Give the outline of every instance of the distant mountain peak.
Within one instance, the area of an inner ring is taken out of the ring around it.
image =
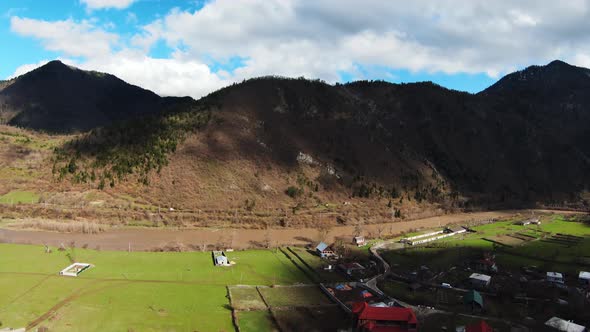
[[[65,133],[89,130],[96,127],[104,126],[133,117],[157,113],[176,101],[172,99],[164,99],[150,91],[127,83],[113,75],[84,70],[65,64],[59,60],[54,60],[14,79],[10,85],[0,83],[0,101],[3,101],[0,111],[4,110],[12,116],[8,120],[9,124],[28,128],[44,130],[50,132]]]
[[[547,64],[546,67],[550,67],[565,66],[570,67],[573,66],[568,63],[558,59],[556,59]]]
[[[562,93],[568,95],[575,91],[580,91],[590,89],[590,70],[572,65],[560,60],[554,60],[543,66],[534,65],[507,75],[485,90],[481,92],[482,95],[499,94],[508,94],[518,96],[523,94],[540,93],[539,97],[547,97],[547,94],[555,95],[557,93]]]

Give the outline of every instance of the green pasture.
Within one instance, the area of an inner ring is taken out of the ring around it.
[[[524,234],[531,236],[530,240],[516,246],[499,248],[496,244],[497,254],[497,262],[505,267],[518,268],[528,265],[542,266],[547,269],[553,269],[569,273],[574,273],[581,268],[580,264],[580,257],[590,257],[590,224],[576,221],[576,217],[567,219],[559,215],[543,217],[541,225],[515,225],[513,220],[504,221],[472,227],[476,232],[462,234],[430,243],[426,246],[408,247],[403,250],[393,250],[384,252],[383,255],[391,264],[416,269],[423,265],[439,270],[443,270],[468,259],[480,257],[482,251],[489,251],[494,249],[494,243],[488,240],[496,241],[501,236]],[[579,239],[570,243],[562,243],[551,240],[559,234],[575,236]]]
[[[121,252],[101,251],[73,248],[62,251],[52,248],[52,253],[47,254],[42,246],[0,244],[0,321],[3,327],[24,327],[41,318],[36,327],[46,326],[52,331],[234,331],[226,285],[285,285],[307,282],[306,278],[280,251],[266,250],[239,251],[226,253],[237,264],[231,267],[214,267],[209,252],[158,253],[154,252]],[[85,262],[95,265],[77,277],[62,277],[57,274],[72,261]]]
[[[272,317],[268,310],[261,310],[259,311],[242,311],[238,313],[238,320],[241,332],[267,332],[278,331],[272,319]]]
[[[38,203],[40,196],[34,192],[26,191],[12,191],[4,195],[0,196],[0,203],[7,204],[19,204],[23,203],[25,204]]]

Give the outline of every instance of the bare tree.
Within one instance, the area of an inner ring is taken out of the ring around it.
[[[377,236],[379,239],[382,238],[385,228],[385,226],[381,224],[379,224],[376,226],[376,230]]]
[[[355,222],[354,229],[354,236],[361,236],[363,232],[363,225],[364,223],[362,219],[360,219]]]
[[[270,248],[271,246],[271,239],[272,241],[270,225],[267,224],[266,227],[265,237],[264,240],[264,244],[266,248]]]
[[[318,226],[318,241],[320,242],[326,242],[331,229],[331,226],[327,223],[323,223]]]

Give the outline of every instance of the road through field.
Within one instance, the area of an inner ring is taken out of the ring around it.
[[[296,245],[314,243],[318,241],[320,232],[315,228],[299,228],[260,230],[256,229],[209,228],[191,229],[135,228],[119,229],[111,228],[110,230],[96,234],[62,233],[30,230],[0,229],[0,242],[24,244],[44,244],[52,246],[67,245],[73,241],[78,246],[87,245],[89,249],[99,248],[103,250],[136,251],[149,251],[172,244],[179,244],[189,249],[196,249],[206,245],[212,245],[223,244],[238,249],[250,248],[263,246],[269,242],[271,246]],[[475,220],[482,220],[496,218],[506,218],[517,214],[530,215],[531,211],[538,213],[554,212],[564,214],[569,214],[574,212],[562,211],[528,210],[503,210],[495,211],[451,214],[415,220],[366,225],[362,226],[364,234],[397,234],[415,229],[425,229],[445,226],[449,224],[464,223]],[[331,227],[325,240],[332,241],[337,237],[352,238],[355,231],[355,225]]]

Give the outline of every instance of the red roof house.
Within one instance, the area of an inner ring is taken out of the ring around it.
[[[417,331],[417,319],[412,309],[408,308],[392,307],[374,307],[370,306],[365,302],[361,302],[357,303],[354,303],[352,310],[356,320],[356,324],[358,331],[378,332],[412,332]]]
[[[481,320],[480,322],[470,325],[466,326],[466,332],[493,332],[493,330],[485,321]]]

